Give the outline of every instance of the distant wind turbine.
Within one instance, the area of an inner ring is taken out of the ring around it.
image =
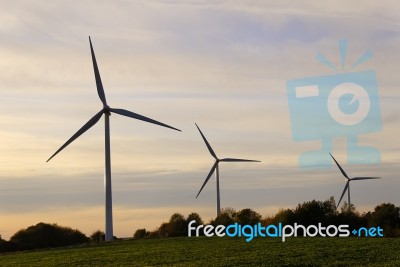
[[[115,109],[108,106],[105,95],[95,55],[90,37],[89,38],[92,59],[98,95],[103,105],[103,108],[74,134],[71,138],[56,151],[47,161],[49,161],[62,150],[98,122],[104,113],[105,131],[105,202],[105,228],[106,226],[105,235],[105,241],[113,241],[113,230],[112,207],[111,172],[110,140],[109,118],[112,112],[121,115],[136,119],[155,124],[179,131],[180,130],[160,122],[124,109]]]
[[[331,153],[329,153],[342,173],[346,179],[346,184],[343,191],[338,203],[337,206],[338,207],[346,191],[348,192],[348,210],[351,211],[350,192],[350,181],[359,180],[379,179],[382,177],[357,177],[349,178],[348,176],[337,161],[336,160]]]
[[[210,171],[196,197],[197,198],[203,189],[214,172],[215,170],[216,172],[216,181],[217,201],[217,216],[219,216],[221,212],[220,205],[220,199],[219,178],[219,162],[261,162],[257,160],[237,159],[233,158],[229,158],[219,159],[216,155],[212,148],[203,134],[197,124],[196,125],[196,126],[200,133],[210,153],[215,160],[215,162]]]

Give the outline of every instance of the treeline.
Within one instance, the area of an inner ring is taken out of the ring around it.
[[[312,225],[316,225],[320,222],[323,226],[332,225],[337,225],[335,226],[346,224],[350,226],[350,228],[355,229],[362,227],[381,227],[384,231],[384,237],[400,237],[400,208],[390,203],[383,203],[375,207],[373,211],[360,214],[352,204],[350,210],[347,203],[345,202],[340,212],[337,211],[335,201],[333,197],[328,200],[323,202],[314,200],[309,202],[305,202],[292,209],[280,210],[275,216],[266,218],[263,222],[265,224],[280,223],[292,225],[295,223],[301,224],[305,226]]]
[[[314,200],[300,204],[296,208],[290,209],[283,209],[273,216],[263,216],[257,212],[248,208],[236,211],[235,209],[231,208],[222,209],[221,214],[207,223],[214,226],[221,225],[228,225],[236,223],[243,225],[254,225],[260,223],[265,226],[272,224],[294,225],[294,223],[300,224],[305,226],[322,224],[322,226],[347,224],[353,229],[363,227],[376,227],[380,226],[384,231],[384,237],[400,237],[400,208],[390,203],[384,203],[375,207],[374,211],[360,214],[353,205],[349,208],[346,202],[339,212],[337,209],[335,201],[332,196],[329,200],[323,201],[318,201]],[[170,221],[162,223],[155,231],[148,231],[145,229],[137,229],[132,237],[137,238],[166,237],[184,236],[188,236],[188,223],[193,220],[197,221],[193,226],[205,223],[197,213],[191,213],[186,219],[181,213],[176,213],[171,216]]]
[[[318,201],[314,200],[300,204],[296,207],[292,209],[283,209],[273,216],[263,216],[257,212],[248,208],[240,210],[236,210],[232,208],[227,208],[223,209],[220,215],[206,223],[214,226],[221,225],[228,225],[236,223],[243,225],[254,225],[260,223],[265,226],[268,225],[281,223],[284,225],[300,224],[305,226],[322,224],[322,226],[348,224],[351,228],[370,227],[382,227],[385,237],[400,237],[400,208],[390,203],[384,203],[375,207],[373,211],[360,214],[352,205],[350,210],[346,203],[341,210],[337,212],[335,200],[332,196],[329,200],[323,201]],[[104,242],[105,238],[104,232],[98,230],[88,237],[78,230],[53,224],[47,224],[42,222],[19,231],[12,236],[9,241],[3,240],[0,235],[0,252],[8,252],[66,246],[71,246],[93,242]],[[145,229],[137,229],[133,235],[134,238],[169,237],[188,236],[188,223],[195,219],[196,223],[193,226],[205,224],[198,213],[192,213],[185,217],[179,213],[175,213],[170,218],[168,222],[164,222],[155,231],[148,231]]]

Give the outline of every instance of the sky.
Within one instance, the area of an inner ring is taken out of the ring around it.
[[[293,141],[286,85],[288,80],[334,75],[348,70],[331,70],[314,59],[317,53],[323,53],[335,66],[340,66],[339,40],[348,40],[347,67],[355,62],[365,51],[370,50],[374,57],[350,71],[374,70],[377,78],[382,126],[382,131],[359,135],[360,144],[376,147],[381,153],[381,164],[355,165],[346,164],[346,137],[333,139],[333,153],[350,176],[383,176],[381,180],[363,181],[352,184],[352,201],[360,212],[371,210],[380,203],[389,202],[399,206],[399,134],[400,66],[400,5],[395,1],[366,2],[361,0],[353,1],[203,1],[158,0],[136,1],[80,1],[78,5],[69,1],[0,1],[0,148],[0,235],[7,239],[17,231],[40,222],[54,223],[79,229],[88,235],[98,229],[104,230],[104,125],[102,120],[50,161],[45,162],[65,141],[102,108],[96,89],[88,40],[91,36],[108,102],[111,107],[127,109],[179,128],[180,132],[113,114],[111,118],[111,142],[114,236],[129,237],[139,228],[154,229],[176,212],[186,215],[197,211],[206,222],[216,214],[215,178],[211,179],[198,198],[194,198],[214,162],[194,124],[199,125],[218,156],[257,159],[262,163],[220,163],[221,207],[252,208],[265,216],[272,215],[283,208],[293,208],[299,203],[315,199],[325,200],[332,196],[338,199],[345,183],[337,167],[306,170],[298,167],[298,156],[304,151],[317,149],[322,145],[319,140],[300,142]]]

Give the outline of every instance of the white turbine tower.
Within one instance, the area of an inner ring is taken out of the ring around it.
[[[215,160],[215,162],[210,171],[196,197],[197,198],[201,192],[214,172],[215,170],[216,172],[216,181],[217,201],[217,216],[219,216],[221,211],[220,204],[220,199],[219,178],[219,162],[261,162],[257,160],[237,159],[233,158],[229,158],[219,159],[216,155],[212,148],[203,134],[197,124],[196,125],[210,153]]]
[[[337,207],[339,207],[339,205],[343,197],[347,190],[348,196],[348,208],[349,212],[351,211],[350,192],[350,183],[351,181],[360,180],[379,179],[382,177],[357,177],[349,178],[348,176],[337,161],[336,160],[331,153],[329,153],[333,159],[343,175],[346,179],[346,184],[339,200]]]
[[[104,175],[105,183],[105,241],[113,241],[113,229],[112,206],[111,170],[110,141],[109,116],[114,113],[136,119],[155,124],[165,127],[180,131],[180,130],[160,122],[132,112],[124,109],[115,109],[108,106],[105,95],[92,44],[90,37],[89,38],[92,59],[98,95],[103,105],[102,109],[84,125],[64,144],[46,161],[48,162],[56,155],[81,135],[97,123],[104,113],[105,131],[105,177]]]

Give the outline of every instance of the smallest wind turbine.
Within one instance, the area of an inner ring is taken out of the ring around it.
[[[219,165],[218,167],[219,162],[261,162],[257,160],[237,159],[233,158],[229,158],[219,159],[216,155],[212,148],[203,134],[197,124],[196,125],[196,126],[200,133],[210,153],[215,160],[215,162],[210,171],[196,197],[197,198],[203,189],[214,172],[215,170],[216,172],[216,181],[217,201],[217,216],[219,216],[221,212],[220,203],[220,199],[219,178]]]
[[[348,208],[349,212],[351,211],[350,192],[350,181],[359,180],[379,179],[382,177],[357,177],[349,178],[345,171],[344,171],[340,165],[336,160],[331,153],[329,153],[342,173],[346,179],[346,184],[343,191],[338,203],[337,206],[338,207],[343,197],[347,190],[348,196]]]

